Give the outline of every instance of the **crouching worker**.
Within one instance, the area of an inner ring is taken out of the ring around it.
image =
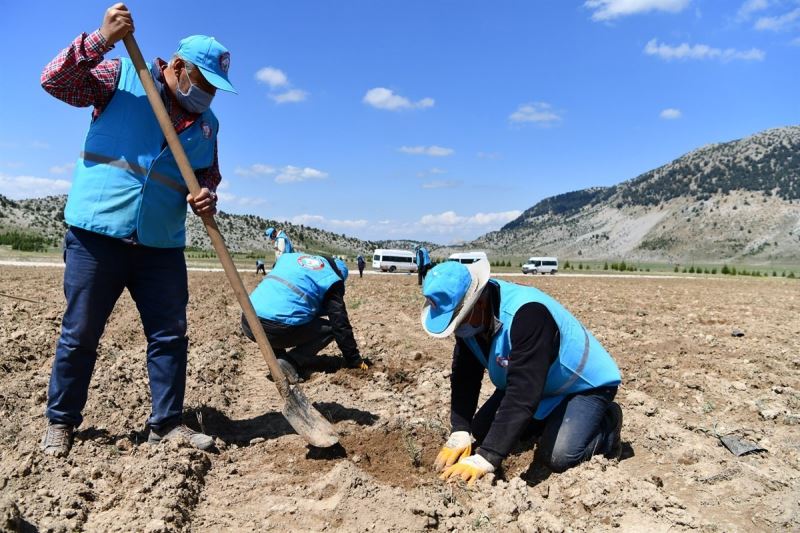
[[[489,264],[482,260],[469,265],[448,261],[433,268],[425,279],[422,292],[426,299],[421,318],[425,332],[434,337],[456,336],[451,375],[451,434],[435,461],[436,471],[443,471],[441,479],[460,477],[471,485],[484,474],[496,471],[521,436],[540,434],[537,455],[550,470],[562,472],[597,454],[619,457],[622,410],[613,400],[620,382],[620,371],[609,354],[583,325],[558,302],[538,289],[489,278]],[[497,390],[476,413],[482,379],[486,369]]]
[[[345,367],[367,369],[370,364],[369,360],[361,357],[355,341],[344,301],[345,283],[349,270],[341,259],[297,253],[283,253],[271,271],[249,296],[283,372],[291,384],[301,381],[303,362],[314,356],[335,339],[343,355]],[[243,315],[242,330],[249,339],[256,340]],[[287,353],[286,348],[295,347]]]

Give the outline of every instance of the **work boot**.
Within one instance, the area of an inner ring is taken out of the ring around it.
[[[623,419],[623,413],[621,407],[615,402],[611,402],[605,414],[610,418],[609,424],[612,430],[609,436],[609,446],[604,456],[609,459],[619,459],[622,451],[621,430]]]
[[[213,439],[212,437],[193,430],[187,426],[182,424],[178,424],[160,432],[152,427],[148,439],[148,444],[154,445],[166,440],[171,440],[181,438],[185,438],[194,447],[201,450],[209,450],[213,445]]]
[[[294,362],[289,360],[288,357],[280,357],[276,359],[282,372],[286,377],[288,382],[293,385],[302,382],[303,380],[300,375],[299,368]],[[274,381],[274,380],[270,372],[267,377],[270,381]]]
[[[52,423],[48,423],[47,429],[40,446],[42,452],[46,455],[57,457],[66,457],[70,451],[73,441],[74,427],[68,424]]]
[[[352,358],[345,357],[343,365],[346,368],[354,369],[358,369],[366,371],[373,366],[373,362],[368,358],[363,358],[360,355]]]

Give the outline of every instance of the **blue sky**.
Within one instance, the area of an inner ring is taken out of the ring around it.
[[[194,2],[130,2],[138,41],[146,57],[170,57],[181,37],[196,33],[212,34],[231,50],[230,77],[240,94],[219,93],[212,106],[220,120],[221,209],[317,226],[364,238],[408,238],[447,243],[474,237],[497,228],[543,198],[568,191],[624,181],[705,144],[735,139],[772,127],[799,123],[800,0],[683,0],[373,1],[288,1],[223,3],[199,0]],[[0,72],[0,194],[16,198],[68,192],[73,163],[80,149],[91,112],[56,101],[39,87],[39,74],[46,63],[81,32],[97,29],[109,2],[0,2]],[[108,58],[126,53],[121,42]]]

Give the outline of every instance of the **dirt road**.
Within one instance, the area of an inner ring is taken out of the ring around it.
[[[378,363],[370,372],[336,370],[336,347],[326,349],[304,389],[342,435],[343,453],[323,453],[307,448],[279,414],[280,401],[254,344],[239,334],[239,309],[220,272],[190,273],[190,348],[185,421],[217,437],[217,453],[202,453],[175,443],[154,448],[143,443],[149,406],[144,339],[133,302],[126,293],[112,315],[101,346],[83,426],[67,461],[38,455],[50,363],[63,309],[60,268],[0,267],[0,292],[36,299],[42,304],[0,299],[0,531],[15,521],[42,531],[249,531],[396,531],[419,530],[548,531],[614,529],[626,531],[735,531],[800,530],[800,282],[781,279],[651,279],[536,277],[514,279],[546,290],[574,312],[618,360],[625,380],[618,396],[625,412],[623,460],[618,463],[597,458],[566,473],[550,475],[539,467],[529,468],[536,447],[522,442],[499,477],[482,481],[475,490],[441,483],[428,468],[448,430],[450,340],[429,339],[419,325],[421,298],[414,276],[351,277],[346,299],[361,350]],[[734,433],[760,444],[769,451],[737,458],[720,445],[717,435]],[[244,283],[253,289],[259,278],[247,273]],[[487,397],[493,387],[486,380],[482,394]],[[735,327],[745,336],[731,336]]]

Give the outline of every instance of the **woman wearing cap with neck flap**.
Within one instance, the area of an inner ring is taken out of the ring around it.
[[[450,261],[434,267],[428,274],[422,287],[426,302],[421,314],[422,326],[430,336],[442,338],[454,333],[456,337],[451,374],[451,434],[433,464],[443,479],[462,478],[471,485],[484,474],[496,471],[520,437],[540,434],[536,456],[553,471],[562,472],[598,453],[617,458],[621,448],[620,433],[623,412],[613,400],[621,380],[619,369],[609,354],[586,328],[557,301],[538,289],[490,278],[489,262],[482,260],[468,265]],[[496,390],[481,408],[477,408],[482,379],[486,369]]]

